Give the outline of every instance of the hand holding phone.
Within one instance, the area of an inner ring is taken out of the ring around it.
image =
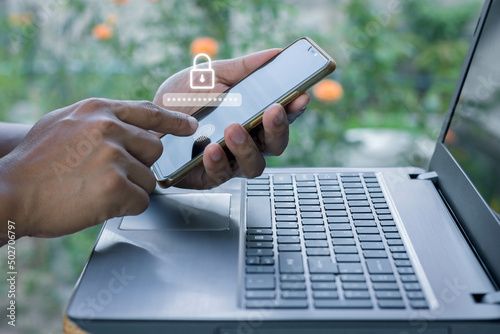
[[[238,91],[243,97],[242,107],[201,108],[192,115],[200,119],[200,127],[210,123],[215,128],[208,141],[199,134],[189,137],[178,137],[167,135],[161,138],[164,148],[163,155],[155,164],[153,169],[161,185],[168,186],[182,179],[177,185],[185,187],[204,188],[220,184],[239,171],[245,176],[252,177],[260,174],[265,166],[265,161],[260,151],[265,150],[277,156],[285,149],[288,139],[288,128],[287,115],[297,114],[308,104],[309,96],[304,91],[334,69],[334,62],[309,39],[303,38],[293,43],[283,51],[270,50],[235,59],[214,62],[213,67],[217,75],[215,88],[215,92],[221,92],[233,85],[228,91]],[[189,92],[189,82],[185,79],[190,69],[186,69],[169,78],[160,88],[154,102],[161,105],[163,93]],[[250,130],[261,123],[263,127],[257,135],[259,145],[255,144],[248,133],[240,130]],[[229,150],[235,156],[236,164],[230,166],[221,146]],[[286,115],[279,105],[272,106],[275,101],[284,105],[290,102],[286,107]],[[178,110],[191,114],[192,110],[178,108]],[[206,147],[203,154],[203,148],[208,142],[213,143]]]

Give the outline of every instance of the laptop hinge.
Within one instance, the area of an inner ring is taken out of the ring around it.
[[[481,303],[492,304],[500,304],[500,291],[496,291],[484,295],[482,299],[481,298]]]
[[[431,172],[424,173],[417,176],[417,179],[420,180],[429,180],[433,182],[435,184],[437,184],[438,176],[438,175],[435,171],[431,171]]]

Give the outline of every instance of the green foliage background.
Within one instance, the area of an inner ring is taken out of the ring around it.
[[[370,2],[361,0],[339,1],[309,1],[305,4],[298,1],[254,0],[179,0],[150,2],[133,0],[123,5],[105,1],[5,1],[0,1],[0,121],[33,122],[48,112],[88,97],[97,96],[115,99],[152,99],[157,88],[164,79],[191,64],[190,43],[198,36],[211,36],[219,42],[219,59],[234,57],[267,48],[283,47],[298,37],[306,35],[312,38],[337,60],[338,70],[330,77],[340,82],[344,90],[343,98],[332,104],[321,103],[313,97],[306,114],[291,127],[290,147],[281,158],[268,158],[268,166],[342,166],[344,161],[341,152],[356,149],[355,145],[344,140],[346,131],[355,128],[396,129],[418,136],[436,139],[474,29],[481,5],[480,1],[462,1],[447,5],[432,0],[384,1]],[[61,314],[70,292],[90,252],[99,226],[74,235],[52,240],[18,240],[20,330],[24,333],[38,333],[41,320],[48,328],[45,333],[60,332]],[[110,13],[118,17],[113,38],[100,42],[92,36],[92,27],[105,20]],[[409,152],[400,157],[401,164],[425,165],[429,153]],[[20,25],[12,23],[12,13],[32,12],[34,20]],[[327,24],[313,16],[315,7],[333,14],[331,21]],[[29,106],[30,112],[23,112],[23,106]],[[7,328],[0,327],[3,332],[9,333]]]

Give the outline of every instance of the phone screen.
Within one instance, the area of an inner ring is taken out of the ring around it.
[[[161,138],[163,146],[163,153],[154,166],[158,178],[164,179],[181,168],[192,159],[199,155],[208,144],[222,140],[224,131],[227,126],[234,122],[243,124],[275,102],[286,95],[296,87],[325,67],[329,60],[319,52],[307,40],[301,39],[296,42],[279,54],[273,60],[257,70],[228,90],[228,93],[239,93],[241,97],[241,106],[235,107],[223,106],[207,108],[202,117],[197,117],[199,121],[199,127],[193,135],[185,137],[166,135]]]

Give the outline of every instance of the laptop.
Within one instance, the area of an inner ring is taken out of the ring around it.
[[[91,255],[78,281],[66,311],[68,318],[87,332],[96,333],[422,333],[498,333],[500,329],[500,172],[500,64],[500,0],[485,3],[428,170],[412,167],[378,168],[269,168],[256,179],[233,179],[213,190],[158,189],[152,194],[150,207],[142,215],[110,219],[104,224]]]

